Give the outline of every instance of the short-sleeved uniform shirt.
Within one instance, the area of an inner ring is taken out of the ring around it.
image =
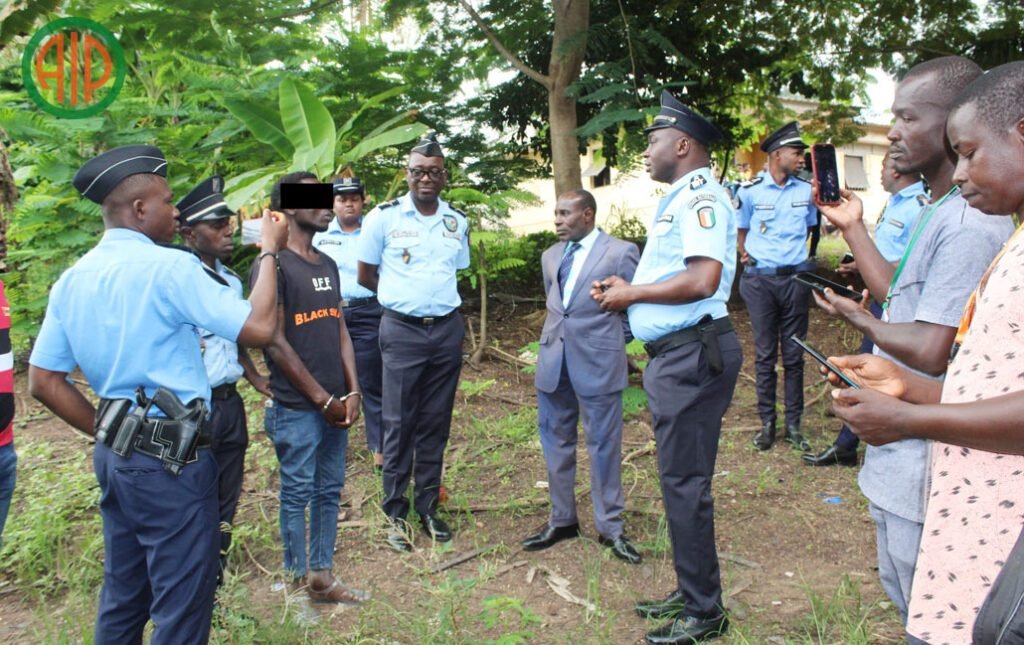
[[[987,267],[1014,230],[1012,218],[990,216],[970,207],[958,192],[945,200],[923,224],[922,232],[913,246],[909,248],[907,260],[895,286],[884,320],[893,323],[925,322],[956,328],[968,299]],[[858,482],[864,495],[877,506],[910,521],[923,522],[928,468],[928,442],[920,439],[907,439],[881,446],[868,446],[864,464],[859,474]],[[875,353],[901,364],[876,345]]]
[[[382,306],[406,315],[421,317],[446,315],[462,304],[457,289],[456,271],[470,266],[468,222],[462,214],[440,199],[436,215],[423,216],[417,210],[409,193],[401,198],[378,206],[364,219],[359,248],[359,261],[379,266],[378,299]]]
[[[875,227],[874,241],[881,255],[889,262],[896,262],[901,258],[917,222],[919,215],[929,203],[929,198],[923,182],[919,181],[890,196],[885,209]]]
[[[375,294],[358,283],[357,277],[359,237],[362,229],[358,228],[350,233],[342,230],[336,218],[333,218],[326,232],[315,234],[312,243],[314,247],[334,260],[339,270],[341,295],[343,299],[349,300],[373,297]]]
[[[341,316],[338,266],[327,255],[319,254],[319,262],[309,262],[289,249],[283,249],[278,256],[278,304],[284,309],[284,336],[310,374],[329,393],[340,394],[345,391],[344,373],[341,361],[340,320]],[[316,410],[320,409],[292,384],[266,350],[264,355],[270,374],[270,385],[274,401],[288,408]],[[254,263],[250,276],[250,283],[254,283],[259,260]]]
[[[234,383],[242,377],[244,371],[238,359],[238,346],[236,342],[218,336],[210,331],[199,328],[204,363],[210,383],[210,387],[214,388],[227,384]],[[241,279],[217,259],[215,263],[215,272],[227,282],[229,287],[240,301],[243,294]]]
[[[107,229],[98,245],[83,256],[59,278],[51,290],[46,314],[30,359],[32,365],[55,372],[70,372],[78,365],[99,397],[134,399],[136,387],[142,386],[150,397],[160,385],[170,390],[186,403],[198,398],[209,400],[210,388],[201,352],[197,328],[202,327],[223,338],[235,341],[251,311],[250,303],[237,297],[230,289],[209,278],[195,255],[157,245],[143,234],[124,228]]]
[[[736,219],[729,194],[712,176],[709,168],[703,167],[686,174],[671,185],[666,196],[660,201],[657,212],[649,226],[648,238],[631,284],[651,284],[666,280],[686,270],[689,259],[697,257],[705,257],[722,263],[721,279],[717,290],[712,296],[696,302],[674,305],[641,303],[630,306],[627,313],[633,336],[645,342],[654,341],[674,331],[694,325],[705,315],[709,314],[716,319],[727,316],[726,306],[735,272],[736,242]]]
[[[746,253],[756,260],[756,266],[765,268],[800,265],[808,259],[807,229],[817,224],[817,209],[812,200],[810,183],[797,177],[789,177],[782,186],[775,183],[770,174],[765,173],[742,185],[736,195],[738,205],[737,226],[741,229],[749,229],[745,243]]]

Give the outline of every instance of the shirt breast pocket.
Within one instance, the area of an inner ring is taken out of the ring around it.
[[[410,236],[408,237],[395,237],[388,240],[385,251],[385,255],[395,261],[405,264],[411,264],[420,254],[421,238]]]

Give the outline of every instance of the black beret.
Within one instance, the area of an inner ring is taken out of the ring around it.
[[[203,221],[210,221],[229,218],[235,215],[227,206],[223,193],[224,182],[221,176],[215,175],[202,182],[177,203],[176,207],[179,211],[178,220],[184,225],[188,225]]]
[[[412,148],[411,152],[420,154],[429,157],[444,157],[443,151],[440,145],[437,141],[437,136],[435,132],[429,132]]]
[[[102,153],[84,164],[73,177],[73,184],[83,197],[101,205],[105,199],[125,178],[137,174],[155,174],[166,178],[167,164],[165,156],[159,148],[146,145],[130,145],[116,148]]]
[[[770,153],[779,148],[784,147],[793,147],[801,149],[805,149],[809,147],[802,139],[800,133],[797,121],[792,121],[773,132],[761,143],[760,149],[765,152]]]
[[[683,104],[674,97],[667,90],[663,90],[661,98],[661,108],[652,125],[644,129],[645,132],[671,127],[690,135],[704,145],[708,146],[722,139],[724,134],[711,122]]]
[[[358,177],[340,177],[333,180],[333,191],[335,195],[350,193],[355,193],[364,194],[364,186]]]

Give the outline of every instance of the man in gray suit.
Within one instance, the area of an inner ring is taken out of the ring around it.
[[[639,258],[636,245],[619,240],[595,228],[596,201],[588,191],[578,190],[561,194],[555,208],[555,230],[562,241],[548,249],[541,257],[548,312],[541,336],[535,383],[537,389],[540,438],[547,466],[552,507],[549,521],[539,532],[522,542],[525,551],[546,549],[560,541],[580,535],[575,502],[577,424],[581,406],[587,447],[591,464],[591,490],[599,542],[611,548],[616,557],[632,564],[640,563],[641,556],[623,533],[621,514],[625,504],[621,481],[622,393],[627,384],[626,323],[621,313],[603,311],[588,292],[590,283],[616,274],[631,280]]]

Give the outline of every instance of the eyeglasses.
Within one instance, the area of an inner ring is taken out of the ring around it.
[[[445,175],[445,170],[438,168],[423,169],[421,168],[407,168],[409,174],[413,179],[418,180],[422,179],[425,176],[429,176],[431,180],[437,181]]]

